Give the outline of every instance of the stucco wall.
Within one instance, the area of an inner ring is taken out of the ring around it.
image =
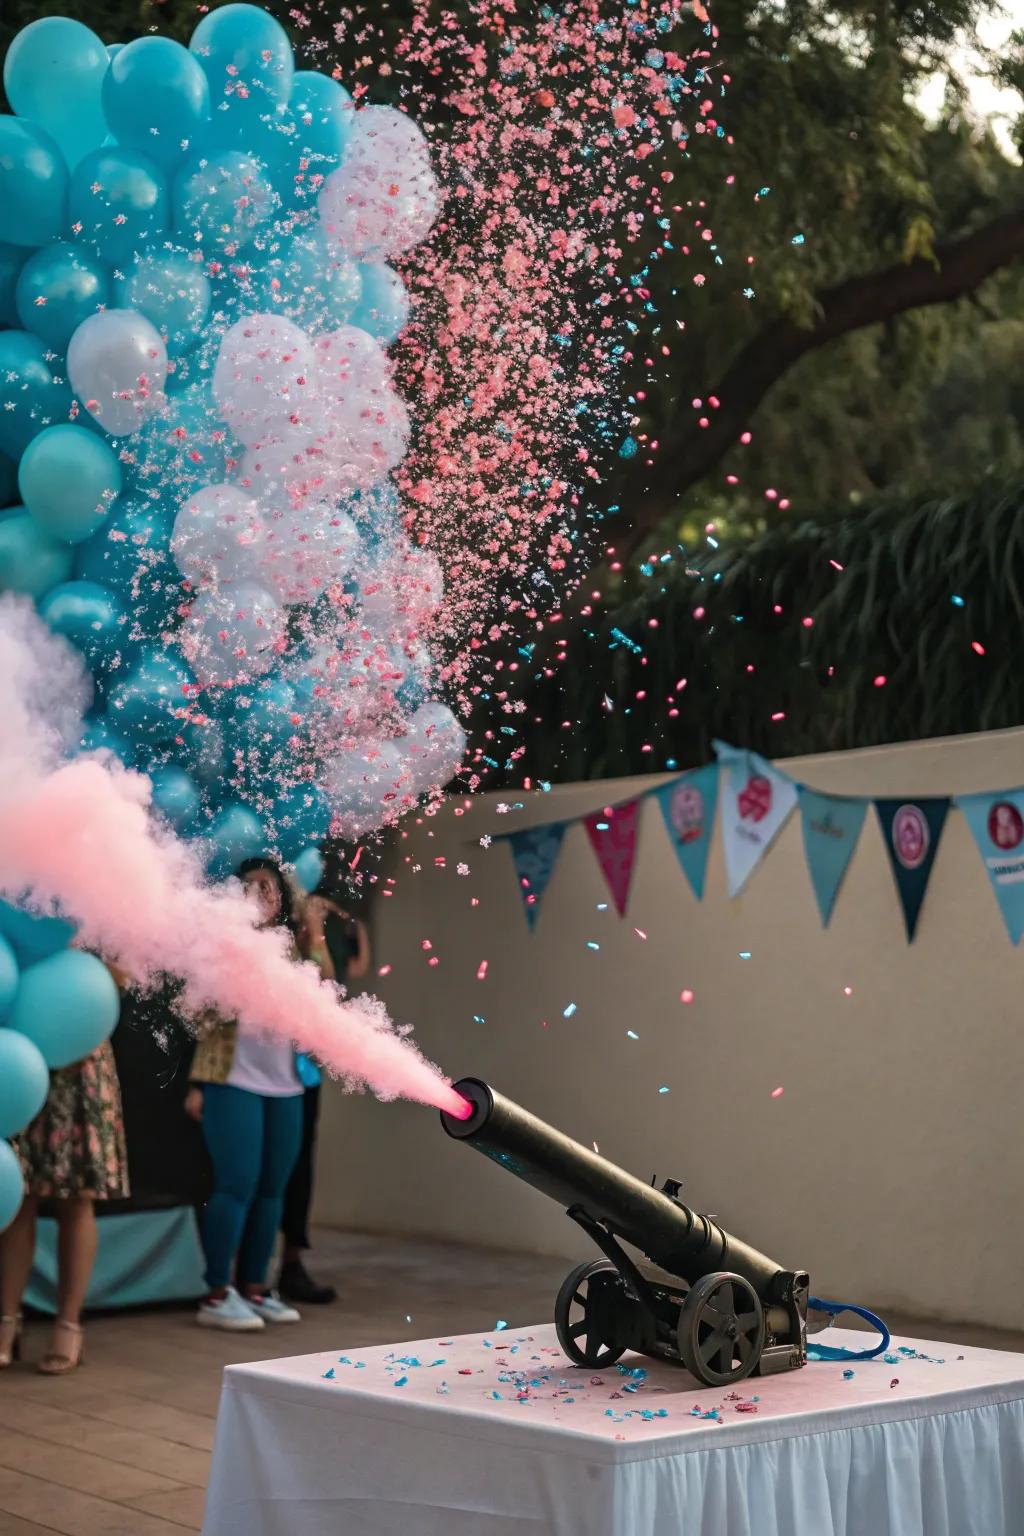
[[[704,903],[693,900],[652,802],[643,811],[638,859],[626,920],[596,909],[607,893],[582,827],[569,832],[534,934],[527,933],[507,846],[479,847],[480,835],[593,809],[652,780],[559,787],[510,814],[498,814],[499,797],[482,797],[458,818],[451,809],[406,830],[373,917],[375,964],[393,967],[375,986],[398,1018],[415,1022],[417,1040],[452,1076],[477,1075],[637,1174],[683,1177],[685,1197],[788,1266],[809,1268],[816,1292],[928,1316],[1024,1327],[1021,1108],[1024,1098],[1022,958],[1010,945],[967,825],[955,810],[948,818],[914,945],[906,944],[898,901],[875,819],[869,815],[828,932],[821,930],[794,817],[738,901],[728,901],[717,828]],[[331,1086],[325,1096],[317,1216],[328,1224],[439,1235],[509,1248],[575,1254],[587,1248],[556,1206],[442,1133],[434,1111],[347,1097]],[[966,791],[1024,783],[1024,732],[1017,731],[792,761],[789,769],[816,788],[887,795]]]

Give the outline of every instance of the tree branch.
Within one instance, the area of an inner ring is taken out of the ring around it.
[[[888,320],[914,309],[951,302],[975,291],[991,274],[1024,256],[1024,205],[975,231],[936,248],[933,260],[920,258],[848,280],[816,295],[816,320],[805,328],[784,317],[774,321],[745,344],[721,379],[705,392],[721,401],[718,409],[708,413],[709,427],[702,429],[680,411],[668,432],[669,443],[657,462],[663,488],[658,495],[602,527],[615,538],[618,554],[631,552],[661,521],[678,497],[710,473],[747,428],[753,413],[778,379],[807,354],[848,333]]]

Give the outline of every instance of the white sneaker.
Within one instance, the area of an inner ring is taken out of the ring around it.
[[[277,1291],[265,1292],[261,1298],[246,1298],[245,1304],[264,1322],[271,1325],[300,1322],[301,1314],[282,1299]]]
[[[198,1307],[196,1320],[199,1325],[231,1331],[259,1331],[265,1326],[263,1317],[232,1287],[228,1287],[226,1295],[218,1300],[204,1300]]]

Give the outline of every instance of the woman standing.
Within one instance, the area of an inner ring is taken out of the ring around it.
[[[26,1193],[18,1215],[0,1238],[0,1369],[20,1357],[21,1303],[33,1264],[39,1200],[52,1201],[58,1228],[58,1305],[49,1349],[36,1368],[45,1375],[64,1375],[82,1362],[83,1338],[81,1316],[98,1246],[95,1201],[126,1198],[129,1193],[128,1168],[119,1082],[109,1038],[83,1061],[51,1071],[49,1096],[38,1116],[12,1143],[22,1163]],[[122,991],[130,978],[109,962],[108,969]]]
[[[209,1293],[197,1312],[198,1324],[237,1332],[298,1321],[300,1314],[266,1286],[266,1275],[280,1222],[283,1197],[301,1147],[303,1131],[303,1086],[297,1071],[295,1053],[289,1042],[268,1037],[242,1023],[209,1016],[194,1055],[186,1111],[201,1121],[213,1168],[213,1188],[202,1223]],[[259,905],[261,926],[283,926],[290,932],[295,960],[307,956],[316,961],[327,980],[334,974],[316,909],[309,913],[300,927],[292,891],[279,865],[267,857],[244,861],[237,873],[249,897]]]

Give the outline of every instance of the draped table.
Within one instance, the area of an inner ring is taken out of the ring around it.
[[[811,1363],[795,1372],[709,1390],[679,1368],[627,1354],[615,1367],[593,1372],[569,1366],[549,1325],[230,1366],[224,1374],[204,1536],[878,1536],[1019,1536],[1024,1529],[1024,1355],[897,1339],[883,1360]],[[867,1336],[830,1329],[826,1342],[860,1349]]]

